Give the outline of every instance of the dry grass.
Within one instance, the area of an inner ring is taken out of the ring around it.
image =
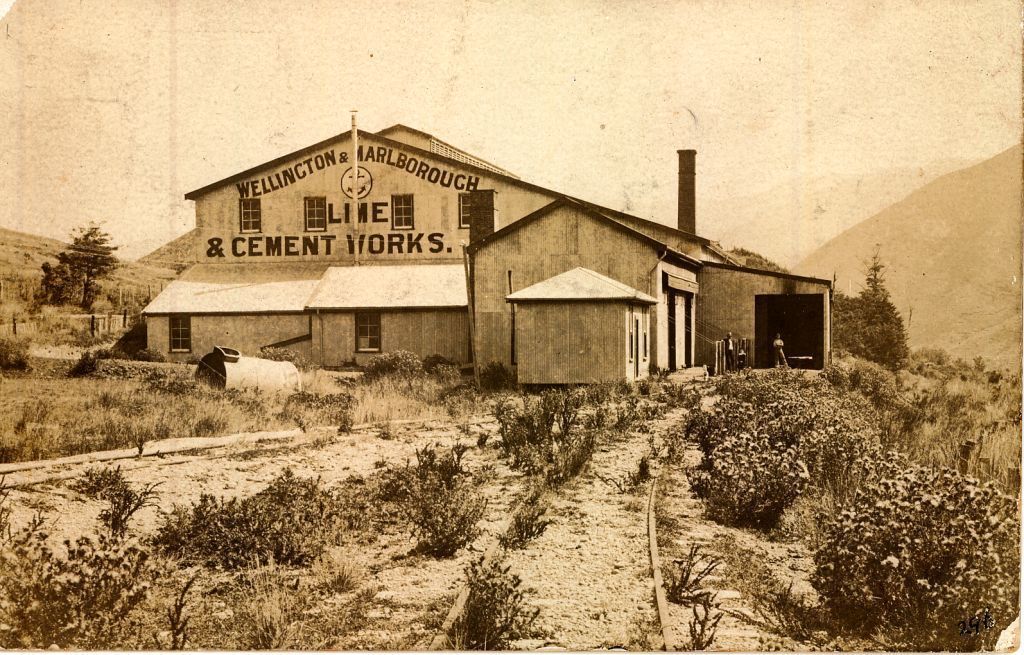
[[[147,443],[168,438],[221,436],[227,434],[296,427],[294,414],[282,413],[287,396],[234,391],[221,392],[185,384],[182,393],[168,393],[151,389],[143,378],[130,380],[99,378],[50,379],[29,375],[13,379],[0,377],[0,463],[44,459],[109,449],[138,448],[143,452]],[[381,423],[396,420],[428,420],[487,413],[486,400],[472,392],[452,392],[458,382],[443,382],[432,376],[386,376],[370,380],[347,381],[325,371],[310,371],[303,373],[303,389],[314,394],[351,393],[356,400],[354,424]],[[318,426],[326,420],[322,415],[303,416]]]

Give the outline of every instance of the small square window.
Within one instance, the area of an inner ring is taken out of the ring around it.
[[[304,202],[305,231],[325,231],[327,224],[327,206],[326,197],[305,197]]]
[[[471,228],[472,195],[469,193],[461,193],[459,196],[459,228]]]
[[[261,200],[257,198],[255,199],[240,199],[239,204],[240,228],[240,232],[245,233],[261,232]]]
[[[171,315],[169,318],[169,344],[171,352],[191,352],[191,333],[190,316],[186,315]]]
[[[381,325],[379,313],[357,313],[355,316],[356,332],[356,352],[379,352],[381,348]]]
[[[414,229],[414,203],[412,194],[392,195],[392,229],[396,230],[401,229]]]

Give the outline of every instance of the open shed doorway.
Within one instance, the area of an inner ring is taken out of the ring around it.
[[[755,356],[754,367],[767,368],[774,366],[774,353],[772,345],[776,334],[780,334],[785,344],[784,352],[791,367],[821,369],[824,365],[824,301],[821,294],[755,295]]]

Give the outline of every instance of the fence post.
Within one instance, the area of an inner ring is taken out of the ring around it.
[[[91,336],[95,336],[96,320],[96,318],[94,314],[90,316],[90,328]]]
[[[17,337],[17,320],[16,316],[12,316],[12,323],[13,335]]]
[[[969,439],[961,444],[959,455],[958,467],[961,474],[966,474],[970,458],[975,445],[975,441]]]
[[[127,310],[123,308],[122,323],[122,328],[126,328],[127,326]]]

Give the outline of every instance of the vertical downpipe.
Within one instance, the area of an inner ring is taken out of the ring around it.
[[[359,173],[358,148],[357,110],[351,110],[352,157],[353,185],[352,212],[354,261],[355,265],[359,265],[359,253],[360,249],[359,238],[359,195],[358,191]]]

